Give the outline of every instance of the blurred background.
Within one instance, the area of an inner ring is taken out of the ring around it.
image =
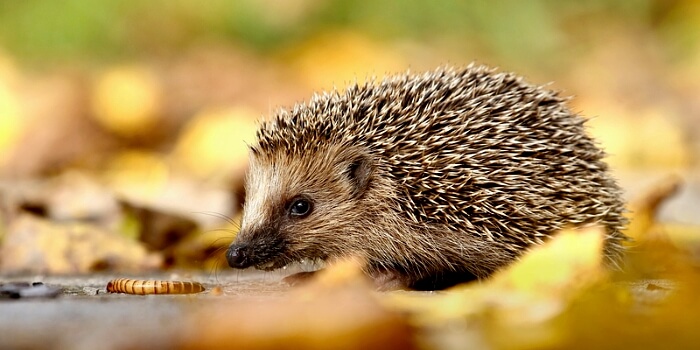
[[[0,273],[76,273],[111,269],[134,270],[168,267],[220,268],[222,251],[233,237],[240,198],[248,144],[254,139],[256,120],[309,98],[312,93],[398,72],[429,70],[444,64],[462,66],[474,61],[521,74],[533,83],[548,84],[572,98],[571,108],[590,118],[589,129],[610,155],[608,160],[630,197],[661,178],[674,173],[686,180],[680,194],[662,212],[666,220],[699,223],[700,203],[700,2],[692,0],[525,1],[315,0],[164,1],[108,0],[22,1],[0,0]]]

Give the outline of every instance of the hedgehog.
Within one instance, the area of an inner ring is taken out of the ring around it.
[[[531,247],[542,244],[555,233],[567,227],[600,226],[606,231],[602,253],[608,266],[619,266],[626,236],[621,232],[626,224],[620,190],[604,161],[604,152],[585,131],[585,118],[572,112],[558,92],[526,82],[521,76],[473,64],[461,68],[443,67],[421,74],[406,73],[315,95],[306,103],[301,103],[262,122],[250,151],[241,229],[225,254],[230,267],[275,270],[300,260],[323,261],[353,256],[365,261],[365,272],[376,282],[379,289],[440,289],[486,276],[516,260]]]

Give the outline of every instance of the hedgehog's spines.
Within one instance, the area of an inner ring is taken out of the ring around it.
[[[606,255],[613,264],[617,263],[622,250],[624,219],[620,190],[608,173],[603,153],[585,132],[585,119],[570,111],[566,105],[568,99],[553,91],[530,84],[513,73],[499,73],[489,67],[470,65],[462,70],[446,67],[418,75],[408,73],[362,84],[355,83],[342,92],[334,91],[314,95],[311,100],[262,123],[256,145],[252,146],[255,156],[276,159],[273,154],[290,159],[289,164],[300,167],[315,163],[314,157],[331,154],[337,149],[355,149],[373,158],[373,196],[368,197],[380,217],[373,217],[363,221],[359,212],[357,221],[346,224],[369,227],[367,237],[353,237],[366,244],[354,248],[365,252],[378,268],[393,268],[397,263],[417,275],[429,274],[437,269],[455,270],[466,268],[477,276],[486,275],[534,244],[540,244],[551,234],[565,227],[599,223],[607,228]],[[341,247],[328,247],[333,251],[342,251]]]

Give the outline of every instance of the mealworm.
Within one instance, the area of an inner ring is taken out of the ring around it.
[[[204,291],[205,288],[200,283],[196,282],[171,281],[155,280],[139,280],[123,278],[120,278],[109,281],[106,288],[109,293],[121,293],[141,295],[152,294],[181,294],[198,293]]]

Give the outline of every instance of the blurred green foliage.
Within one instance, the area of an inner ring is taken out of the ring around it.
[[[0,46],[27,60],[38,63],[66,59],[110,60],[133,56],[170,55],[184,48],[201,42],[222,41],[238,43],[260,51],[275,50],[330,28],[349,27],[375,37],[389,40],[406,39],[427,42],[438,40],[459,48],[476,46],[498,56],[536,62],[559,51],[566,45],[566,32],[593,18],[599,20],[610,16],[652,25],[659,12],[675,1],[647,0],[599,0],[577,1],[540,0],[530,1],[381,0],[367,1],[343,0],[241,0],[237,1],[215,0],[210,1],[166,0],[139,1],[135,0],[67,0],[59,1],[37,0],[0,0]]]

